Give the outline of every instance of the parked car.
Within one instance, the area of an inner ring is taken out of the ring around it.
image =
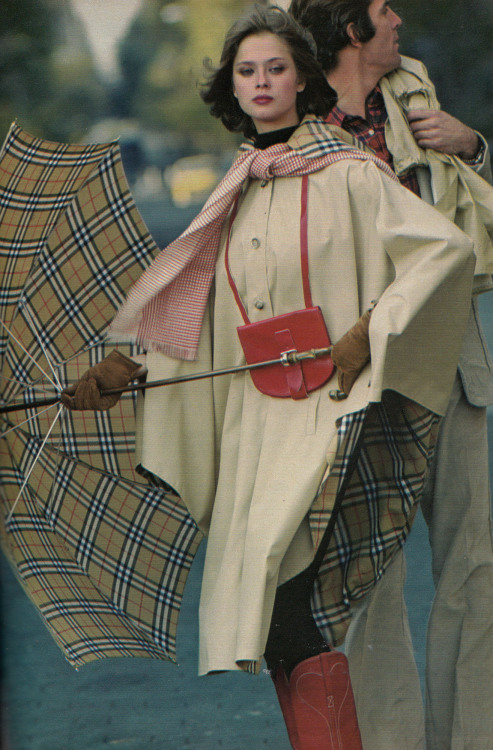
[[[215,156],[208,154],[200,154],[181,158],[164,170],[164,181],[170,191],[172,200],[176,206],[183,207],[203,204],[222,177],[224,173],[220,160]]]

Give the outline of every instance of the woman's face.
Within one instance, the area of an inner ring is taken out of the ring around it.
[[[289,48],[285,41],[268,31],[247,36],[240,44],[233,65],[233,90],[242,110],[251,117],[258,133],[266,132],[298,124],[299,120],[296,107],[297,94],[304,89],[304,82],[300,80]]]

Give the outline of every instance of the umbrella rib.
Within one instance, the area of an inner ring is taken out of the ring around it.
[[[54,382],[50,376],[43,369],[36,361],[32,355],[28,352],[19,340],[0,319],[0,325],[4,328],[7,333],[19,346],[30,359],[33,363],[40,371],[49,381],[57,391],[61,390],[61,386]]]
[[[6,524],[9,523],[25,488],[32,472],[34,469],[44,447],[52,431],[60,416],[63,407],[61,404],[43,441],[24,480],[14,503],[6,519]]]
[[[27,383],[18,379],[14,378],[7,377],[6,375],[0,373],[0,379],[9,383],[27,388],[34,392],[38,392],[44,394],[46,393],[47,386],[43,383],[38,384],[40,385],[35,385],[31,382],[32,383]]]
[[[55,368],[50,359],[50,358],[41,338],[36,331],[32,317],[29,312],[27,308],[24,308],[24,313],[28,318],[32,328],[35,332],[35,335],[45,357],[53,376],[54,380],[53,384],[59,391],[63,390],[57,373]]]
[[[33,390],[43,391],[47,387],[42,383],[37,386],[32,383],[27,383],[16,378],[9,377],[1,373],[0,374],[0,378],[3,380],[16,385],[19,385],[31,388]]]
[[[46,412],[56,404],[51,404],[51,405],[39,412],[34,415],[27,418],[21,422],[11,427],[4,432],[0,433],[0,438],[3,438],[11,432],[16,430],[28,423],[36,419]]]

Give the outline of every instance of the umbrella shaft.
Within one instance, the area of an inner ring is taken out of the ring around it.
[[[158,387],[197,380],[256,369],[281,363],[281,359],[275,359],[254,364],[250,364],[217,370],[208,371],[165,379],[129,385],[123,388],[115,388],[106,390],[101,393],[102,396],[127,392],[145,390]]]
[[[331,347],[309,350],[305,352],[287,352],[281,358],[216,370],[208,371],[155,381],[132,384],[122,388],[115,388],[102,391],[101,396],[142,390],[179,383],[186,382],[262,368],[269,366],[281,364],[287,366],[301,361],[330,355]],[[19,404],[6,405],[0,408],[0,414],[33,408],[53,405],[60,402],[59,395],[45,399]]]
[[[13,412],[21,410],[27,410],[31,408],[38,408],[43,406],[47,406],[54,405],[60,402],[60,396],[55,396],[46,399],[38,400],[31,402],[26,402],[19,404],[14,404],[0,407],[0,414],[5,413]]]
[[[330,355],[332,346],[327,348],[315,349],[302,352],[292,351],[284,353],[280,358],[250,364],[186,375],[160,380],[129,385],[125,387],[105,390],[101,394],[102,396],[141,390],[179,383],[186,382],[240,372],[253,370],[269,366],[278,365],[288,366],[304,360],[317,358]]]

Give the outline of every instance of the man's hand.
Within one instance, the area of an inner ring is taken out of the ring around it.
[[[408,111],[407,115],[411,130],[419,146],[424,149],[429,148],[465,159],[472,160],[477,154],[481,143],[476,132],[451,115],[441,110],[433,110],[415,109]]]

